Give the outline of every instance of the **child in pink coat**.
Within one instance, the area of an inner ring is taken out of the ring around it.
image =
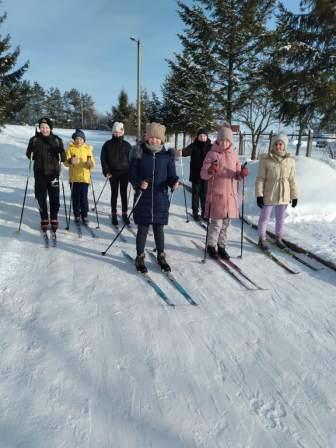
[[[210,218],[207,239],[207,252],[211,258],[217,258],[218,256],[224,259],[229,259],[229,255],[226,250],[227,232],[230,223],[230,219],[239,217],[237,181],[248,175],[248,168],[242,167],[238,156],[234,150],[232,129],[227,125],[223,125],[218,131],[216,142],[212,146],[205,159],[201,171],[201,178],[208,181],[208,188],[205,209],[205,216]]]

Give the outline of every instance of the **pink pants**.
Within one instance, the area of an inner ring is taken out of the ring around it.
[[[275,207],[275,218],[276,222],[275,227],[275,232],[276,236],[282,236],[286,209],[287,209],[288,204],[282,205],[265,205],[261,210],[258,225],[258,234],[261,239],[266,239],[266,232],[267,226],[273,207]]]

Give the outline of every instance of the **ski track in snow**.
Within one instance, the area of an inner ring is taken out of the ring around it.
[[[8,132],[6,165],[0,168],[0,242],[0,338],[0,448],[61,448],[122,448],[334,448],[336,444],[336,388],[334,378],[336,363],[336,274],[327,268],[314,272],[287,256],[278,254],[288,265],[300,271],[299,275],[290,275],[246,242],[242,260],[232,259],[266,291],[247,291],[213,262],[201,263],[202,253],[191,244],[191,238],[200,241],[206,233],[197,224],[185,221],[182,189],[176,193],[166,234],[166,252],[175,274],[200,306],[190,306],[147,257],[147,263],[152,275],[177,306],[171,310],[139,276],[121,253],[122,248],[135,255],[135,237],[125,230],[126,243],[119,241],[104,257],[100,254],[115,235],[107,217],[102,214],[96,240],[85,231],[80,241],[73,225],[71,233],[65,231],[64,211],[61,207],[57,247],[44,248],[38,225],[39,218],[33,196],[31,183],[20,236],[15,234],[25,185],[26,163],[22,155],[30,134],[19,127],[12,127]],[[228,250],[234,256],[240,253],[240,226],[238,222],[231,226]],[[97,158],[101,143],[109,136],[92,133]],[[104,181],[97,170],[94,175],[96,196]],[[101,200],[101,208],[108,207],[109,193],[107,189]],[[256,239],[256,232],[247,226],[244,231]],[[91,226],[95,228],[95,215],[91,213]],[[153,247],[153,236],[148,238],[148,247]],[[62,131],[61,136],[66,137],[72,132]],[[20,169],[11,171],[16,162]]]

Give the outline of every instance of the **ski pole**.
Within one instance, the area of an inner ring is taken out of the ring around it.
[[[18,233],[20,232],[21,228],[22,221],[23,215],[26,199],[27,192],[29,180],[31,172],[31,167],[32,163],[33,151],[30,156],[30,159],[29,164],[27,177],[25,189],[23,201],[21,213],[19,225],[17,232]]]
[[[124,223],[124,224],[113,240],[110,244],[106,249],[106,250],[100,253],[104,256],[105,256],[107,252],[111,247],[117,239],[124,229],[126,227],[127,223]],[[135,202],[133,207],[129,215],[127,216],[130,218],[139,202],[140,199],[143,193],[143,191],[141,190],[138,197]]]
[[[186,218],[186,222],[189,223],[189,220],[187,208],[187,204],[185,188],[184,170],[183,165],[183,160],[182,153],[180,159],[180,164],[183,187],[184,197],[185,208]]]
[[[68,226],[67,224],[66,230],[70,231],[71,215],[72,202],[73,188],[73,183],[74,182],[70,183],[70,198],[69,213]]]
[[[245,177],[243,177],[242,184],[242,201],[241,220],[241,247],[240,258],[242,258],[243,254],[243,239],[244,221],[244,204],[245,186]],[[247,164],[247,162],[245,162],[242,166],[243,169]]]
[[[212,195],[213,189],[213,187],[214,175],[211,180],[210,191],[209,197],[210,201],[209,200],[208,217],[206,232],[206,235],[204,251],[204,255],[202,261],[202,263],[206,263],[207,253],[208,240],[209,228],[211,212]]]
[[[97,227],[95,228],[99,229],[100,228],[98,215],[97,204],[95,197],[94,186],[92,176],[90,170],[90,178],[92,191],[95,211],[96,213]],[[91,160],[91,156],[89,156],[88,155],[87,160]]]
[[[63,174],[61,162],[61,156],[59,153],[59,160],[60,172],[60,176],[62,188],[63,199],[64,205],[65,214],[66,222],[66,229],[68,229],[69,228],[68,219],[66,203],[65,196],[65,192],[63,178]]]
[[[104,190],[109,179],[107,176],[106,179],[101,191],[96,202],[95,207],[92,208],[91,211],[95,211],[96,208],[98,204]]]

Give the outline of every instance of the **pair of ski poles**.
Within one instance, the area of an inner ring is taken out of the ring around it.
[[[69,211],[69,215],[68,217],[65,196],[65,192],[63,179],[63,175],[61,165],[60,155],[59,154],[60,173],[60,177],[62,188],[63,199],[65,212],[66,221],[67,227],[66,225],[66,230],[70,229],[71,214],[72,196],[73,186],[73,182],[71,185],[71,193]],[[16,233],[19,233],[21,229],[27,194],[29,182],[31,175],[31,171],[33,156],[33,151],[30,156],[28,171],[25,188],[23,201],[21,209],[21,213],[19,222],[19,226]],[[93,199],[95,205],[97,224],[97,228],[100,228],[97,207],[97,203],[95,197],[94,185],[93,183],[92,176],[90,176],[90,181],[92,189]],[[105,184],[106,186],[106,181]]]
[[[245,186],[245,177],[243,177],[242,182],[242,199],[241,220],[241,234],[240,249],[240,253],[239,258],[242,258],[243,254],[243,242],[244,222],[244,218]],[[208,222],[207,220],[206,237],[204,252],[204,255],[202,261],[204,263],[205,263],[207,256],[207,251],[208,235],[209,231],[210,215],[211,210],[212,194],[213,180],[214,178],[211,179],[210,194],[209,215]],[[247,162],[245,162],[242,166],[242,168],[246,168]]]

